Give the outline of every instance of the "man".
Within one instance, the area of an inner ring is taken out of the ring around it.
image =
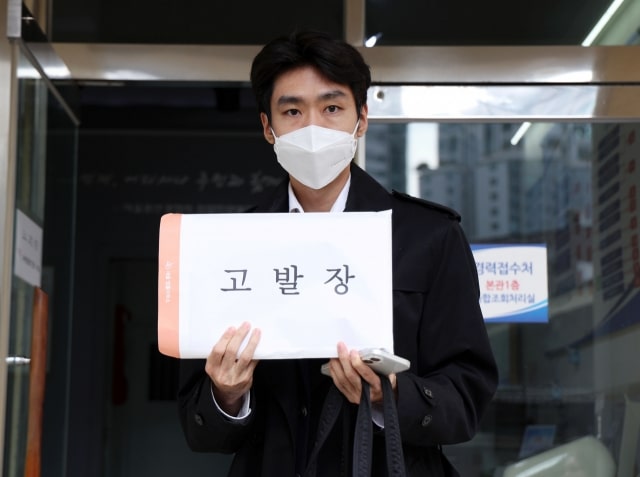
[[[389,377],[396,399],[406,470],[410,476],[457,475],[441,452],[440,445],[462,442],[472,438],[497,386],[497,372],[480,309],[478,282],[474,259],[459,223],[460,217],[450,209],[394,192],[390,193],[352,162],[357,139],[367,131],[367,91],[371,82],[369,68],[355,48],[319,33],[305,32],[273,40],[252,61],[251,80],[258,104],[265,139],[274,146],[278,161],[290,175],[269,201],[256,207],[255,212],[336,212],[392,210],[394,352],[412,362],[410,370]],[[302,476],[317,433],[318,415],[330,387],[334,385],[351,404],[320,452],[316,476],[348,475],[355,409],[360,401],[363,380],[369,383],[373,407],[382,400],[381,380],[346,343],[337,343],[337,358],[330,359],[330,378],[319,373],[322,360],[252,360],[261,332],[250,327],[250,316],[245,324],[227,330],[215,344],[206,361],[183,361],[179,397],[181,421],[190,448],[199,451],[235,453],[229,476]],[[374,438],[373,475],[385,475],[384,433],[379,429]],[[248,345],[238,354],[244,338],[248,337]],[[373,420],[382,427],[384,423],[374,414]]]

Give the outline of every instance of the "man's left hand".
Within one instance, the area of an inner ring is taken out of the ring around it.
[[[332,358],[329,363],[330,373],[335,385],[347,399],[351,403],[357,404],[361,401],[362,383],[362,378],[370,384],[370,397],[372,403],[381,402],[383,399],[381,379],[367,364],[363,362],[357,350],[349,350],[345,344],[341,342],[337,346],[338,354],[338,358]],[[390,374],[389,377],[392,388],[395,394],[397,383],[395,374]]]

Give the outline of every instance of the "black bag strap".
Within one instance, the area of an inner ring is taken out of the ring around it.
[[[406,473],[400,428],[394,393],[390,382],[387,376],[381,376],[382,386],[384,399],[383,400],[386,454],[389,477],[405,477]]]
[[[319,453],[326,440],[334,426],[342,410],[344,403],[344,399],[342,395],[335,385],[331,386],[323,404],[319,420],[316,439],[315,443],[308,460],[307,467],[304,473],[304,477],[315,477],[317,465],[316,464]]]
[[[389,477],[405,477],[406,474],[399,423],[393,390],[388,377],[380,375],[383,393],[383,411],[387,469]],[[363,379],[362,396],[357,417],[354,441],[353,477],[371,476],[373,426],[372,421],[369,385]]]
[[[353,477],[369,477],[371,473],[373,444],[373,426],[369,384],[363,380],[361,401],[358,410],[355,427],[353,450],[352,473]],[[380,376],[382,384],[383,396],[384,429],[385,439],[387,468],[389,477],[406,477],[401,437],[395,398],[390,381],[387,376]],[[321,411],[316,440],[308,461],[304,477],[316,477],[316,463],[320,451],[336,422],[346,402],[343,396],[336,387],[332,385],[326,397]]]
[[[372,412],[370,398],[370,387],[368,382],[362,380],[362,386],[361,399],[357,414],[354,436],[352,470],[352,476],[365,477],[369,477],[371,472],[373,437]]]

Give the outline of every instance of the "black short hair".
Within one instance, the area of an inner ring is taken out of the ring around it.
[[[275,81],[280,75],[298,67],[311,66],[332,82],[349,86],[353,94],[358,114],[367,101],[367,91],[371,84],[371,78],[370,69],[357,49],[344,41],[335,39],[329,35],[319,31],[296,31],[287,36],[278,37],[266,44],[253,60],[250,76],[252,86],[260,112],[264,112],[271,119],[270,102]]]

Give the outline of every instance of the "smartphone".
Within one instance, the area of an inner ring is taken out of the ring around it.
[[[361,359],[375,371],[379,374],[386,375],[397,373],[407,370],[410,366],[410,361],[406,359],[391,353],[381,348],[371,348],[362,350],[360,352]],[[322,365],[321,370],[322,374],[330,375],[329,368],[329,362]]]

